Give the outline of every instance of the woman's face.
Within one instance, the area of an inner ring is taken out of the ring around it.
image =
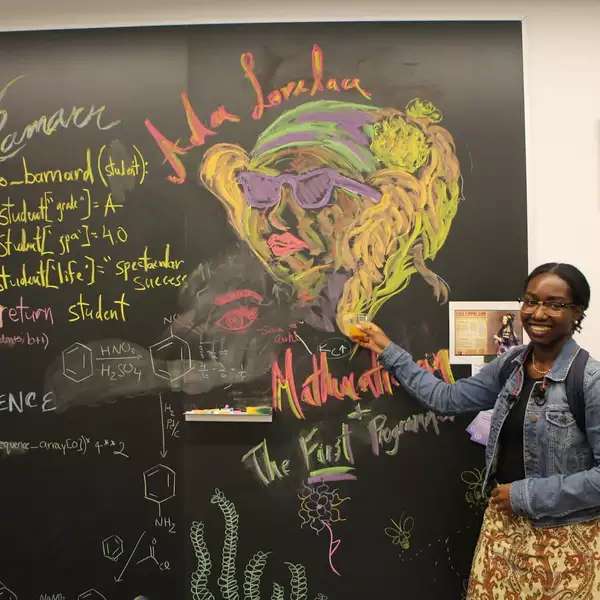
[[[245,236],[246,240],[280,280],[287,282],[295,288],[299,299],[305,303],[316,299],[327,282],[328,275],[344,266],[344,253],[351,253],[345,239],[360,213],[376,200],[355,192],[350,192],[338,185],[332,185],[330,193],[322,206],[311,207],[303,190],[296,185],[295,174],[286,174],[281,182],[277,175],[273,177],[277,191],[277,198],[272,202],[265,202],[268,206],[260,206],[260,199],[246,197],[248,190],[243,190],[247,201],[243,220],[246,226]],[[319,184],[306,181],[308,192],[314,191]],[[318,194],[325,188],[316,189],[316,197],[322,197]],[[291,176],[289,184],[286,180],[287,175]]]
[[[557,345],[559,346],[571,336],[574,330],[575,320],[581,316],[581,309],[577,307],[566,307],[562,308],[537,305],[533,310],[521,308],[521,319],[525,330],[534,344],[550,347]],[[551,273],[543,273],[531,279],[528,284],[524,294],[524,298],[536,301],[553,302],[557,304],[573,304],[573,296],[569,285],[558,275]]]

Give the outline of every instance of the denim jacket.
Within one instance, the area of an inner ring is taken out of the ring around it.
[[[575,421],[566,399],[565,378],[580,347],[570,338],[563,346],[550,371],[545,377],[546,402],[540,407],[530,398],[526,408],[523,437],[524,467],[525,479],[512,482],[510,497],[513,513],[530,518],[536,527],[550,527],[600,518],[600,362],[589,357],[584,373],[584,390],[586,422],[586,434],[581,431]],[[494,409],[486,452],[486,470],[484,490],[496,471],[499,434],[513,403],[511,398],[520,394],[524,378],[524,362],[526,353],[507,353],[487,364],[475,375],[448,385],[414,363],[410,354],[394,344],[390,344],[379,356],[380,363],[413,395],[422,403],[435,412],[447,414]],[[513,360],[516,368],[502,387],[499,381],[499,373],[505,360]]]

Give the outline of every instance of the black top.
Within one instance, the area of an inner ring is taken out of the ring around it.
[[[496,479],[498,483],[509,483],[525,478],[523,454],[523,431],[525,415],[528,400],[536,384],[541,384],[542,379],[533,379],[526,374],[520,394],[509,411],[500,433],[498,463],[496,473]]]

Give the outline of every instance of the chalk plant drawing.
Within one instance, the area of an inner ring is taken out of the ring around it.
[[[434,258],[446,240],[461,197],[461,173],[453,139],[449,131],[439,125],[443,114],[430,102],[415,98],[402,110],[333,100],[310,101],[284,113],[262,132],[250,153],[237,144],[217,143],[204,154],[199,169],[200,182],[224,205],[231,225],[276,280],[292,289],[297,304],[305,308],[305,320],[319,329],[344,331],[343,314],[364,312],[372,318],[387,300],[407,287],[413,274],[419,273],[432,288],[437,299],[443,303],[448,297],[448,285],[425,264]]]
[[[259,550],[250,558],[244,569],[244,579],[240,589],[237,577],[237,562],[239,515],[233,502],[229,501],[221,490],[216,489],[211,499],[211,504],[217,505],[224,518],[225,528],[221,559],[221,571],[217,581],[221,599],[226,600],[261,600],[261,580],[270,553]],[[209,579],[212,569],[212,561],[204,535],[204,522],[193,521],[190,528],[190,537],[197,563],[196,568],[191,575],[191,591],[193,600],[215,600],[215,596],[209,587]],[[308,600],[308,582],[304,566],[298,563],[284,562],[290,572],[289,595],[290,600]],[[273,582],[270,600],[285,600],[286,587],[277,582]],[[327,596],[319,593],[314,600],[327,600]]]
[[[385,534],[390,538],[393,545],[398,545],[402,551],[407,551],[410,549],[412,533],[414,526],[414,518],[411,516],[406,516],[403,512],[397,521],[390,519],[392,526],[385,528]]]
[[[304,484],[304,488],[298,495],[300,506],[298,513],[302,521],[301,526],[307,525],[319,535],[323,530],[327,530],[329,537],[328,559],[330,568],[336,575],[341,576],[333,564],[333,557],[341,544],[341,540],[334,537],[332,523],[343,521],[339,507],[346,501],[351,499],[347,497],[341,497],[337,489],[331,489],[325,482],[315,486],[311,486]]]

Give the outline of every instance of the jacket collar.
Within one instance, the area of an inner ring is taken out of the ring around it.
[[[580,348],[573,338],[569,338],[563,345],[560,350],[558,355],[555,360],[551,369],[546,377],[557,382],[565,380],[571,366]],[[529,354],[533,349],[532,342],[526,346],[522,347],[523,351],[517,353],[512,362],[522,367],[526,360]]]

